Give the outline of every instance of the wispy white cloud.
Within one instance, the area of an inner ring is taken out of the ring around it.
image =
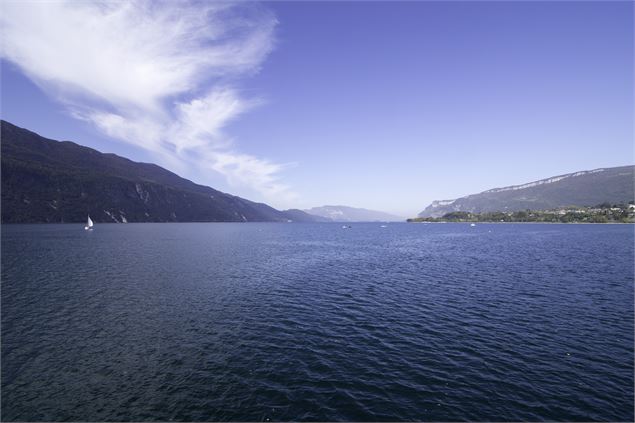
[[[241,98],[235,90],[227,87],[211,90],[206,96],[194,99],[188,102],[177,103],[175,107],[177,119],[175,125],[170,130],[172,138],[176,140],[178,149],[194,148],[205,144],[207,140],[214,139],[216,147],[227,139],[222,130],[227,123],[261,102],[253,99],[247,100]]]
[[[298,198],[294,193],[289,191],[287,186],[278,181],[277,174],[285,167],[293,165],[293,164],[282,165],[274,163],[245,154],[230,154],[220,151],[212,151],[207,153],[213,168],[219,172],[227,176],[231,182],[251,186],[264,194],[269,198],[278,198],[285,203],[289,203],[294,201]]]
[[[37,84],[66,105],[73,116],[90,122],[109,136],[138,146],[157,154],[165,162],[193,162],[203,168],[223,174],[231,184],[247,186],[258,191],[271,200],[292,195],[278,177],[284,165],[236,151],[231,139],[224,131],[227,124],[260,103],[260,99],[244,98],[235,87],[238,78],[258,71],[274,44],[275,16],[259,4],[248,2],[164,2],[144,1],[122,2],[82,2],[72,1],[16,2],[4,1],[0,18],[2,57],[16,64]]]

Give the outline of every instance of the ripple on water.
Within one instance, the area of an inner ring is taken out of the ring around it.
[[[2,227],[2,399],[4,420],[191,421],[230,420],[478,420],[633,421],[633,231],[631,225],[478,225],[391,225],[381,230],[376,224],[358,224],[349,232],[328,224],[133,224],[103,225],[90,235],[72,225],[17,225]]]

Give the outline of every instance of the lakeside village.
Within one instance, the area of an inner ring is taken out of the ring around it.
[[[635,202],[631,201],[627,204],[612,204],[605,203],[590,207],[570,207],[547,210],[530,210],[510,212],[495,212],[473,213],[462,211],[449,212],[439,218],[427,217],[409,218],[407,222],[532,222],[557,223],[635,223]]]

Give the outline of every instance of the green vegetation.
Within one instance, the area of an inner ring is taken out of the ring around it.
[[[494,212],[474,213],[462,211],[449,212],[438,218],[428,217],[409,218],[407,222],[528,222],[583,223],[635,223],[635,206],[633,200],[628,204],[614,204],[604,203],[591,207],[569,207],[550,210],[529,210],[510,212]]]

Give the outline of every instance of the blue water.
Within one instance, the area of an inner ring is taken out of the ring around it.
[[[634,225],[450,224],[356,224],[345,230],[336,224],[192,224],[98,225],[93,233],[84,231],[81,225],[2,225],[2,391],[2,421],[45,421],[68,420],[103,421],[317,420],[552,421],[633,421]]]

